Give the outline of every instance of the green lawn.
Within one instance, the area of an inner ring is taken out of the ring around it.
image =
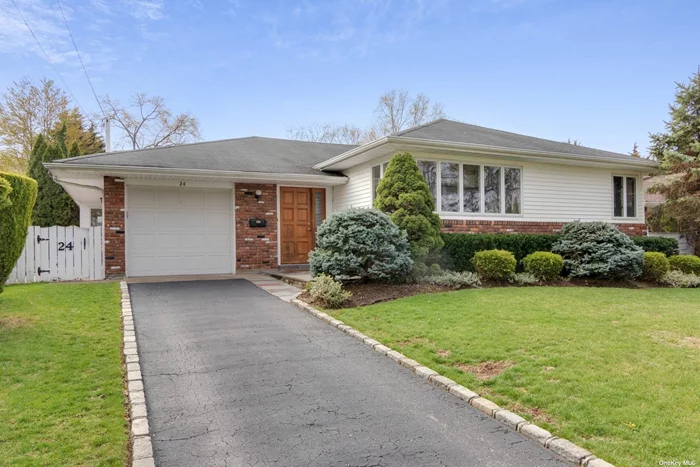
[[[660,460],[694,460],[700,465],[700,290],[529,287],[477,289],[417,296],[361,308],[328,311],[337,318],[445,375],[554,432],[590,450],[598,456],[620,466],[658,465]],[[477,379],[466,366],[483,362],[498,362],[507,369],[500,374],[489,379]]]
[[[0,296],[0,447],[0,465],[17,466],[58,465],[106,465],[123,466],[126,460],[128,440],[120,356],[120,323],[119,288],[117,283],[86,283],[82,284],[37,284],[8,286]]]

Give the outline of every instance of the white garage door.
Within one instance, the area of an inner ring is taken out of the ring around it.
[[[128,276],[207,274],[232,273],[232,190],[214,190],[129,186],[127,190],[127,240],[126,251]]]

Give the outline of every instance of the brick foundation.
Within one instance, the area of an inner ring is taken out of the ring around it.
[[[441,231],[444,233],[518,233],[545,234],[558,233],[565,223],[553,222],[500,221],[470,220],[453,220],[441,219],[442,226]],[[647,231],[646,224],[616,224],[618,229],[630,236],[639,236],[646,235]]]
[[[124,182],[117,182],[115,177],[104,177],[104,194],[103,199],[104,207],[103,212],[105,267],[105,277],[110,278],[123,277],[125,273],[125,226],[124,195]]]
[[[278,250],[277,201],[276,184],[240,184],[236,183],[235,190],[236,260],[237,272],[243,272],[248,270],[277,268],[278,263]],[[249,223],[249,218],[262,218],[267,220],[267,226],[259,228],[250,228]],[[261,190],[262,193],[258,201],[255,196],[255,190]]]

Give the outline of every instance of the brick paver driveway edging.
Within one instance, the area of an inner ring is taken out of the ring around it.
[[[545,447],[555,452],[566,460],[584,467],[614,467],[613,465],[595,456],[590,452],[565,439],[554,436],[549,432],[513,413],[500,407],[496,404],[463,386],[427,367],[382,344],[378,341],[367,336],[329,315],[298,299],[292,299],[292,303],[299,308],[324,321],[369,346],[376,351],[389,357],[400,365],[409,369],[430,382],[469,404],[484,413],[531,439],[539,442]]]
[[[316,466],[420,466],[555,467],[572,466],[560,457],[443,391],[417,377],[363,344],[243,280],[129,284],[137,331],[140,364],[148,406],[148,420],[156,465],[171,466],[279,465],[287,467]]]
[[[154,467],[154,461],[147,414],[145,395],[141,371],[130,297],[128,286],[126,281],[120,282],[121,296],[123,343],[123,351],[127,377],[127,393],[129,405],[130,440],[132,467]]]

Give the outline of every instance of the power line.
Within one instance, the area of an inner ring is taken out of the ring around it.
[[[11,0],[20,17],[28,29],[39,47],[44,54],[48,63],[50,64],[58,76],[73,100],[74,100],[84,115],[87,115],[83,108],[77,99],[72,92],[64,79],[56,67],[51,60],[48,54],[43,47],[35,34],[29,25],[21,11],[17,5],[16,0]]]
[[[97,95],[94,87],[91,81],[81,56],[71,30],[69,26],[62,7],[60,1],[61,0],[56,0],[62,15],[65,24],[68,31],[81,65],[96,101],[100,110],[105,118],[107,117]]]

